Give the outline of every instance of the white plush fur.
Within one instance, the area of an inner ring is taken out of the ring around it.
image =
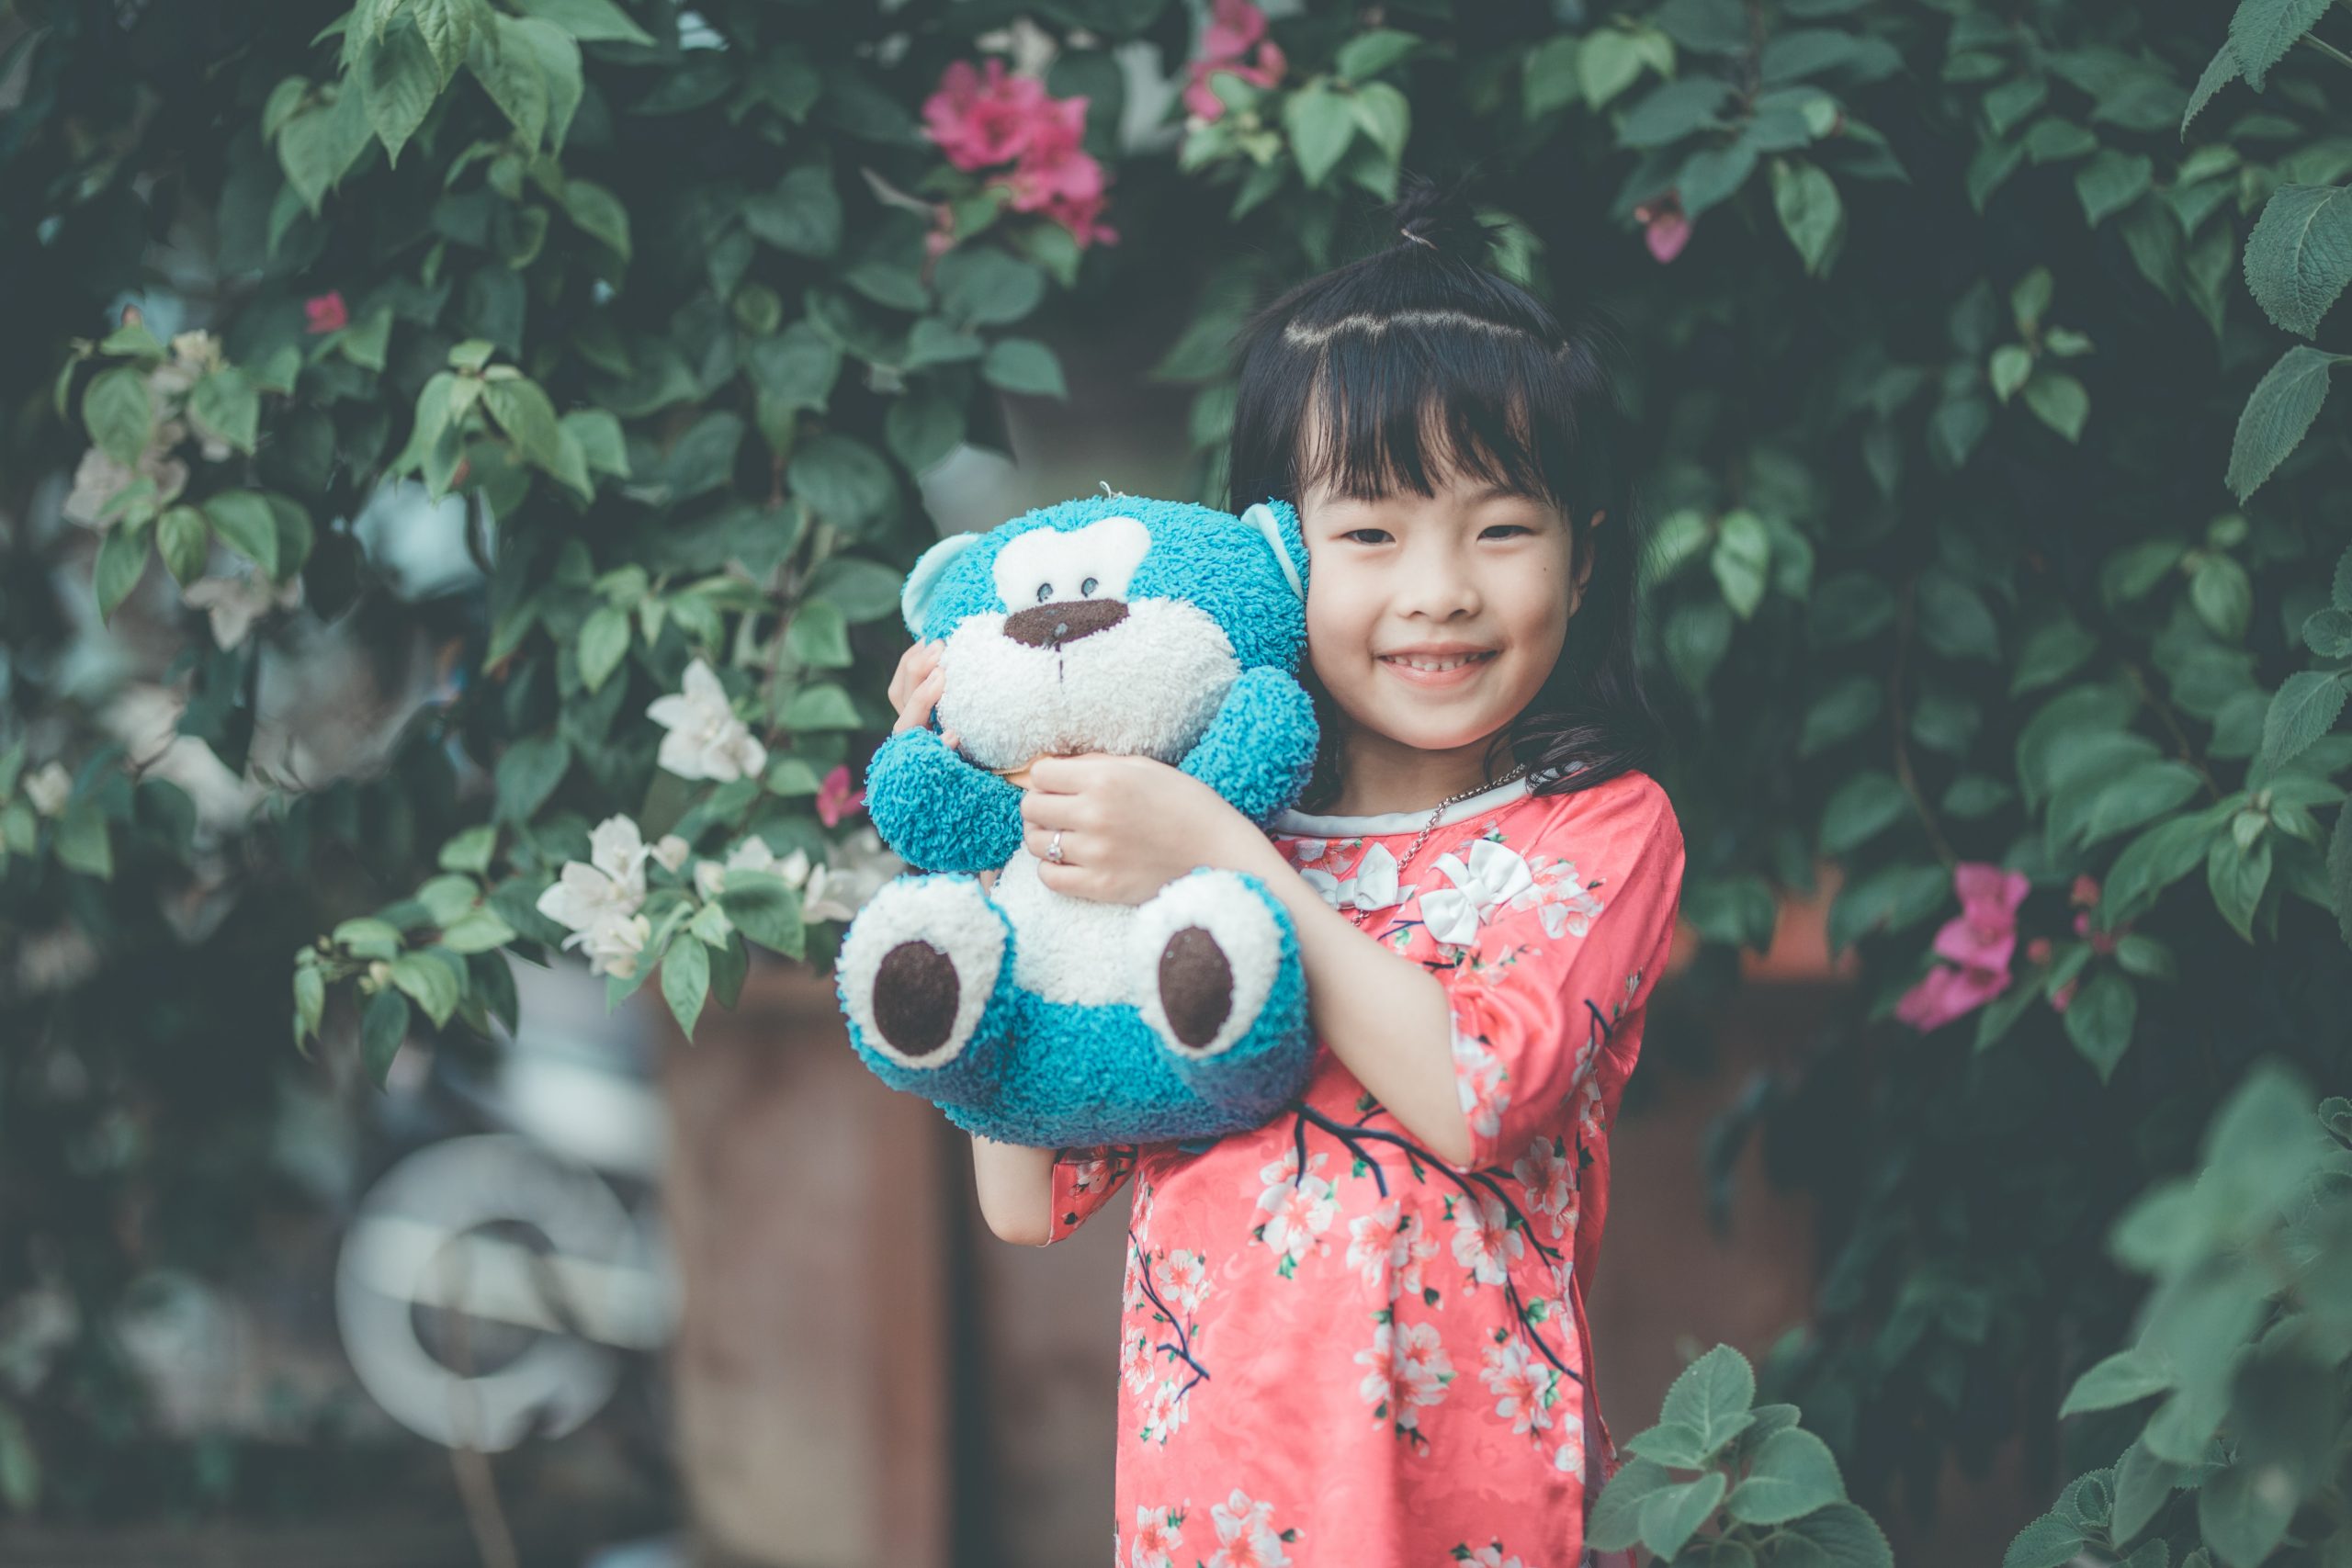
[[[1056,893],[1041,882],[1038,859],[1023,848],[1005,866],[994,888],[998,903],[1019,933],[1014,972],[1016,984],[1051,1001],[1092,1005],[1135,1002],[1135,977],[1122,963],[1136,912],[1135,906],[1078,898]]]
[[[1076,530],[1035,529],[1008,540],[992,564],[993,580],[1002,601],[1015,612],[1041,603],[1094,598],[1125,598],[1128,585],[1149,548],[1150,536],[1145,525],[1134,517],[1111,515]]]
[[[942,728],[957,733],[964,751],[983,767],[1001,770],[1020,767],[1040,755],[1093,750],[1148,756],[1172,763],[1181,760],[1204,732],[1241,671],[1229,640],[1209,614],[1184,601],[1148,599],[1132,602],[1122,622],[1054,649],[1023,645],[1004,635],[1004,613],[978,613],[967,617],[947,638],[942,658],[946,684],[938,710]],[[1032,538],[1061,537],[1042,533],[1012,540],[1005,553]]]
[[[901,879],[884,885],[848,928],[837,970],[847,1010],[867,1043],[899,1065],[917,1069],[938,1068],[956,1059],[968,1043],[996,985],[1003,956],[1004,929],[988,906],[986,895],[974,881],[943,878]],[[946,1040],[937,1051],[920,1058],[906,1057],[891,1046],[876,1023],[873,1003],[876,972],[884,957],[901,942],[909,940],[925,942],[948,955],[959,981],[956,1012]]]
[[[1236,874],[1220,871],[1200,871],[1176,880],[1136,909],[1129,945],[1130,964],[1142,981],[1136,1001],[1145,1019],[1172,1050],[1198,1059],[1221,1054],[1250,1030],[1268,998],[1280,961],[1280,935],[1268,910]],[[1188,926],[1205,929],[1222,951],[1232,974],[1232,1010],[1216,1033],[1201,1048],[1187,1047],[1174,1033],[1160,1001],[1157,978],[1159,956],[1170,938]]]

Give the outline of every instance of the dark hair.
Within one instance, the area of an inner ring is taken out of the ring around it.
[[[1490,240],[1463,192],[1411,179],[1386,218],[1393,243],[1295,287],[1250,319],[1238,344],[1238,391],[1228,457],[1233,509],[1274,497],[1295,504],[1318,481],[1344,497],[1374,500],[1406,489],[1427,496],[1453,472],[1553,504],[1568,518],[1576,551],[1593,551],[1591,573],[1555,666],[1524,710],[1498,735],[1543,795],[1585,789],[1649,761],[1659,728],[1642,690],[1635,663],[1636,581],[1641,542],[1629,480],[1609,459],[1624,443],[1610,434],[1618,401],[1596,352],[1606,337],[1596,332],[1566,333],[1530,292],[1480,265]],[[1306,674],[1325,735],[1305,802],[1309,810],[1327,806],[1340,788],[1332,704],[1310,671]],[[1597,528],[1583,525],[1599,510],[1607,513]]]

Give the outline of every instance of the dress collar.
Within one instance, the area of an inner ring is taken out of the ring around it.
[[[1275,818],[1271,829],[1280,834],[1321,838],[1358,838],[1416,833],[1431,825],[1428,810],[1351,816],[1306,814],[1291,809]],[[1531,783],[1524,774],[1449,806],[1438,817],[1435,826],[1443,827],[1515,802],[1530,794]]]

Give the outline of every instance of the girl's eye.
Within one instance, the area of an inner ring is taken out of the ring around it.
[[[1036,592],[1036,602],[1042,604],[1048,602],[1051,595],[1051,583],[1041,583]]]
[[[1082,597],[1091,597],[1099,586],[1099,579],[1091,576],[1083,580],[1080,585],[1080,592]]]
[[[1385,530],[1370,527],[1350,530],[1340,536],[1345,540],[1369,545],[1385,542],[1389,536]]]
[[[1524,525],[1496,525],[1488,527],[1483,531],[1482,536],[1512,536],[1531,534],[1532,530]]]

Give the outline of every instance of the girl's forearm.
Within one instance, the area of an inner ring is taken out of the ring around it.
[[[1471,1131],[1461,1105],[1452,1056],[1450,1003],[1443,985],[1420,965],[1384,949],[1326,903],[1266,840],[1259,840],[1264,852],[1239,868],[1259,876],[1291,915],[1308,986],[1311,1020],[1321,1039],[1412,1137],[1440,1158],[1461,1167],[1472,1158]]]
[[[1019,1245],[1045,1246],[1051,1238],[1053,1167],[1057,1150],[1001,1143],[976,1134],[972,1136],[976,1188],[984,1220],[998,1237]]]

